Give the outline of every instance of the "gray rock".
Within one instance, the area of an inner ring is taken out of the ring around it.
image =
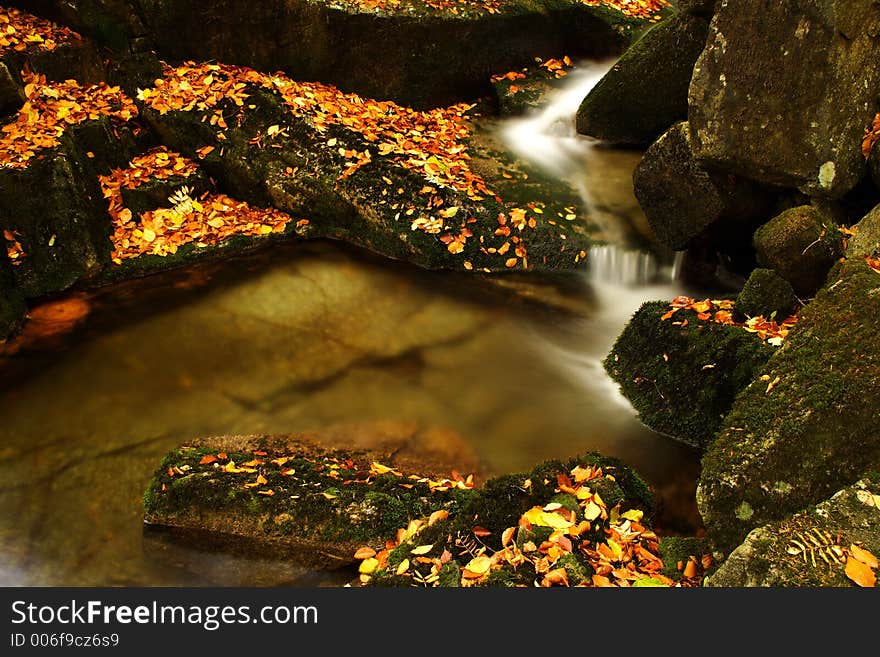
[[[678,14],[667,19],[650,30],[628,49],[616,64],[591,91],[584,100],[577,113],[577,131],[611,143],[624,144],[648,144],[675,122],[686,118],[688,90],[695,62],[703,49],[708,32],[708,21],[704,18],[686,14]]]
[[[880,277],[861,259],[850,259],[841,266],[839,275],[801,312],[799,321],[785,343],[760,370],[767,378],[757,379],[739,394],[718,435],[704,455],[696,499],[709,536],[722,551],[731,551],[756,527],[783,518],[821,500],[857,480],[866,470],[880,470],[880,435],[875,428],[880,411],[880,346],[875,320],[880,312]]]
[[[864,132],[878,109],[875,91],[880,83],[880,69],[875,65],[880,49],[876,38],[880,27],[880,6],[871,0],[742,0],[737,2],[721,1],[714,16],[706,48],[696,64],[690,90],[689,119],[693,134],[695,155],[700,161],[763,182],[798,188],[806,194],[838,198],[850,190],[863,178],[866,170],[860,147]]]
[[[700,165],[692,155],[692,138],[686,122],[680,122],[672,127],[649,148],[633,174],[634,191],[658,240],[673,249],[678,250],[688,248],[707,233],[709,228],[722,222],[739,222],[748,225],[768,212],[770,195],[753,182],[735,176],[711,172]]]
[[[750,532],[746,539],[706,581],[706,586],[721,587],[734,587],[753,586],[774,587],[785,586],[835,587],[856,586],[845,574],[845,565],[851,546],[855,545],[880,556],[880,508],[874,500],[880,501],[880,475],[875,473],[838,492],[829,499],[781,521],[767,524]]]
[[[736,300],[735,311],[741,317],[754,317],[761,316],[768,318],[775,314],[780,321],[789,315],[798,303],[797,298],[791,285],[774,271],[769,269],[758,268],[753,271]]]
[[[880,205],[873,209],[859,222],[853,227],[856,232],[856,234],[848,240],[847,245],[846,254],[847,258],[851,258],[874,255],[880,248]]]
[[[803,297],[811,297],[822,286],[833,264],[842,254],[842,243],[833,220],[821,214],[814,206],[801,206],[784,211],[759,228],[754,235],[754,244],[759,263],[773,270],[790,283],[796,292]]]

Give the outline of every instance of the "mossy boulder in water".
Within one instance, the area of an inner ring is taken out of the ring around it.
[[[872,0],[788,0],[781,2],[744,0],[718,3],[705,49],[696,64],[689,94],[689,117],[696,157],[702,163],[761,182],[797,188],[809,195],[839,198],[855,187],[867,172],[860,146],[866,129],[879,108],[875,91],[880,83],[880,68],[874,65],[880,52],[876,34],[880,24],[880,7]]]
[[[752,182],[735,176],[716,173],[701,166],[693,157],[691,135],[687,122],[681,122],[674,125],[652,144],[635,170],[633,180],[635,194],[658,240],[672,249],[682,250],[710,238],[715,242],[729,242],[728,237],[735,239],[767,216],[773,195]]]
[[[880,469],[880,434],[876,431],[880,396],[880,342],[874,321],[880,312],[880,276],[860,258],[844,262],[839,275],[801,312],[799,322],[784,344],[761,369],[773,384],[757,380],[738,396],[717,437],[705,455],[696,499],[710,537],[722,551],[731,551],[751,529],[786,516],[823,499],[857,479],[865,470]]]
[[[439,485],[456,465],[465,471],[478,465],[472,453],[459,439],[458,443],[445,434],[446,444],[431,443],[423,432],[410,423],[382,423],[328,428],[324,431],[281,436],[217,437],[190,442],[167,454],[144,496],[145,523],[174,530],[179,541],[213,542],[222,547],[244,547],[256,554],[283,555],[292,560],[322,568],[338,568],[352,562],[355,549],[370,541],[384,541],[414,518],[426,517],[439,508],[456,513],[475,493],[455,480]]]
[[[660,301],[647,303],[639,309],[619,337],[604,363],[606,369],[639,414],[641,421],[654,430],[701,448],[710,444],[737,394],[754,379],[774,351],[757,336],[738,327],[700,321],[696,312],[681,310],[664,320],[670,305]]]
[[[687,95],[694,64],[703,49],[708,31],[708,22],[705,18],[686,14],[679,14],[667,19],[650,30],[634,43],[586,97],[577,112],[577,132],[616,144],[648,144],[678,121],[687,118]]]
[[[780,521],[769,523],[753,530],[708,579],[706,585],[718,587],[770,586],[843,587],[857,585],[847,574],[848,570],[857,576],[875,570],[860,560],[860,556],[871,564],[871,557],[861,551],[866,550],[873,555],[880,555],[880,473],[867,475],[852,485],[839,491],[829,499]],[[862,584],[872,581],[869,576]]]
[[[740,318],[762,316],[766,318],[776,316],[781,319],[789,316],[798,304],[797,298],[791,285],[774,271],[769,269],[758,268],[753,271],[737,298],[735,305],[735,311]]]
[[[813,206],[801,206],[784,211],[759,228],[754,235],[754,244],[758,259],[763,266],[772,269],[789,282],[797,293],[803,297],[810,297],[822,286],[834,262],[843,254],[841,236],[833,220],[825,216]]]

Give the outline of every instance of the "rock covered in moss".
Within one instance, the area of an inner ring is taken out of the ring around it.
[[[635,170],[633,180],[635,194],[658,240],[672,249],[681,250],[692,246],[707,235],[710,230],[735,234],[766,216],[771,195],[752,182],[733,176],[718,174],[702,167],[693,157],[691,135],[687,122],[681,122],[674,125],[652,144]]]
[[[717,587],[770,586],[844,587],[857,585],[847,574],[847,561],[858,561],[862,553],[857,548],[880,556],[880,474],[874,473],[839,491],[829,499],[777,522],[768,523],[751,531],[746,538],[708,579],[706,585]],[[850,568],[864,572],[875,568],[851,564]]]
[[[659,552],[664,564],[663,574],[677,582],[686,577],[685,572],[691,570],[703,572],[703,557],[710,554],[710,546],[705,538],[673,536],[661,537],[659,548]],[[693,563],[689,567],[689,561]]]
[[[874,320],[880,312],[880,277],[860,258],[845,262],[837,279],[820,292],[812,303],[806,306],[794,331],[761,370],[768,378],[748,386],[737,398],[717,438],[705,454],[697,494],[698,505],[710,537],[723,552],[733,550],[751,529],[795,512],[821,500],[854,481],[867,469],[880,469],[880,439],[876,429],[880,391],[880,343]]]
[[[651,29],[635,42],[584,99],[577,113],[577,132],[616,144],[648,144],[672,125],[687,116],[687,95],[694,64],[702,51],[708,32],[708,22],[705,18],[688,14],[678,14],[667,19]]]
[[[705,49],[695,67],[690,90],[689,119],[694,138],[694,151],[698,161],[763,182],[797,188],[810,195],[838,198],[855,187],[867,172],[860,148],[865,128],[878,110],[874,91],[880,82],[880,70],[874,65],[878,52],[875,32],[880,21],[880,8],[871,0],[828,0],[776,2],[747,0],[718,3]]]
[[[26,308],[23,295],[17,285],[5,253],[0,253],[0,340],[4,339],[14,332],[25,316]]]
[[[0,61],[0,116],[6,115],[16,111],[22,106],[25,100],[23,89],[19,73],[14,68],[10,68],[6,62]]]
[[[677,9],[683,13],[688,13],[701,16],[711,17],[715,10],[715,6],[718,0],[676,0],[675,4]]]
[[[738,327],[699,321],[696,313],[682,310],[665,320],[661,319],[669,309],[667,302],[645,303],[635,314],[619,337],[604,363],[606,369],[639,414],[640,419],[650,428],[702,449],[710,444],[737,394],[754,379],[774,351],[757,336]]]
[[[218,5],[176,0],[136,2],[129,0],[91,0],[74,5],[58,0],[56,4],[75,27],[115,50],[126,51],[130,42],[144,41],[167,60],[219,60],[269,71],[283,70],[306,79],[325,81],[367,96],[422,106],[435,106],[489,94],[491,74],[531,64],[535,57],[580,56],[602,57],[619,51],[635,30],[647,23],[606,8],[589,6],[574,0],[516,0],[496,5],[492,14],[480,3],[440,7],[420,1],[373,3],[296,0],[264,0],[259,3],[231,0]],[[199,39],[181,39],[181,34],[199,34]]]
[[[453,440],[442,449],[435,443],[427,442],[418,428],[408,423],[383,423],[368,425],[337,427],[318,432],[280,436],[219,437],[193,441],[167,454],[144,495],[145,523],[177,530],[182,541],[198,541],[206,533],[222,537],[227,542],[258,554],[285,555],[308,566],[335,568],[351,563],[356,548],[367,542],[387,539],[411,519],[425,517],[439,508],[453,513],[467,504],[473,495],[472,484],[445,478],[453,468],[477,465],[471,451]]]
[[[792,285],[796,293],[804,297],[810,297],[822,286],[832,265],[842,254],[842,241],[834,223],[813,206],[801,206],[784,211],[759,228],[754,235],[754,244],[758,259],[762,265],[775,271]]]
[[[735,311],[740,317],[753,317],[762,316],[766,318],[777,316],[781,319],[790,315],[798,304],[798,300],[790,283],[770,269],[756,268],[751,274],[736,300]]]

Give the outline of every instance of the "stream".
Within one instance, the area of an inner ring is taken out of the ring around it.
[[[675,255],[654,250],[630,185],[638,152],[606,150],[574,133],[573,116],[579,102],[607,65],[587,65],[574,71],[539,113],[497,122],[497,138],[533,166],[570,181],[607,243],[593,248],[587,273],[543,278],[509,277],[499,283],[469,275],[425,271],[333,243],[289,244],[224,263],[205,264],[105,289],[68,295],[34,319],[36,339],[0,359],[0,585],[318,585],[344,582],[351,573],[314,573],[291,564],[187,549],[143,533],[141,495],[165,452],[191,437],[215,434],[289,432],[363,420],[409,420],[461,435],[494,474],[525,470],[540,461],[596,450],[620,458],[640,471],[657,491],[662,507],[659,526],[668,533],[692,533],[700,527],[693,499],[700,454],[643,426],[600,364],[631,314],[645,301],[682,294]],[[73,325],[74,329],[55,336],[52,325]]]

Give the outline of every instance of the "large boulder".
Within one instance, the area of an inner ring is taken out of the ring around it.
[[[13,332],[24,317],[26,310],[23,296],[17,285],[5,253],[0,251],[0,341],[6,338]],[[1,244],[6,245],[5,239]]]
[[[774,271],[769,269],[757,268],[752,273],[737,298],[735,304],[735,312],[739,318],[754,317],[762,316],[768,318],[775,316],[781,320],[789,316],[799,303],[791,285]]]
[[[733,550],[751,529],[794,513],[854,482],[864,471],[880,467],[880,435],[876,430],[880,396],[880,342],[874,321],[880,311],[880,276],[862,259],[850,259],[842,265],[839,275],[801,313],[799,322],[781,349],[761,369],[767,375],[749,385],[737,398],[718,435],[703,458],[703,468],[697,492],[698,505],[710,537],[723,552]]]
[[[872,0],[743,0],[739,2],[724,1],[718,4],[705,50],[696,64],[690,89],[689,116],[696,157],[704,163],[763,182],[798,188],[806,194],[838,198],[856,186],[867,170],[860,150],[864,132],[877,110],[876,90],[880,81],[880,69],[874,65],[879,52],[877,37],[880,26],[880,7]]]
[[[801,206],[784,211],[759,228],[755,233],[753,241],[758,260],[763,266],[772,269],[791,284],[795,291],[803,297],[811,297],[823,284],[834,262],[843,254],[841,237],[835,223],[813,206]]]
[[[648,149],[633,175],[635,194],[658,240],[673,249],[681,250],[692,246],[712,229],[718,229],[742,232],[743,225],[748,226],[759,218],[763,218],[769,206],[770,197],[766,191],[750,181],[731,175],[713,172],[701,166],[693,157],[691,132],[686,122],[680,122],[671,127]]]
[[[668,317],[669,305],[665,302],[651,302],[642,306],[622,332],[604,363],[606,369],[638,412],[641,420],[650,428],[697,447],[704,448],[712,441],[737,393],[758,375],[760,370],[773,353],[773,349],[757,336],[738,327],[699,320],[696,312],[683,309]]]
[[[678,14],[667,19],[650,30],[631,46],[615,65],[589,93],[578,110],[576,119],[578,132],[609,142],[619,144],[648,144],[676,122],[686,118],[688,90],[695,62],[703,49],[708,32],[708,22],[705,18],[686,14]]]
[[[769,523],[753,530],[706,582],[706,586],[723,587],[762,586],[767,587],[793,586],[824,587],[856,586],[855,581],[847,573],[852,573],[858,580],[860,573],[867,577],[861,582],[868,585],[872,579],[868,573],[876,569],[876,561],[861,551],[866,550],[873,555],[880,555],[880,474],[874,473],[866,476],[854,484],[838,492],[831,498],[781,521]]]
[[[126,50],[130,44],[150,44],[165,60],[218,60],[268,71],[283,70],[300,79],[327,81],[360,94],[422,106],[436,106],[489,93],[491,75],[529,65],[535,57],[582,56],[603,57],[617,52],[647,20],[630,18],[614,9],[587,5],[576,0],[517,0],[501,3],[400,3],[394,0],[380,3],[336,2],[305,0],[264,0],[258,3],[235,0],[198,4],[185,0],[86,0],[73,4],[55,0],[56,12],[86,34],[117,50]],[[179,38],[183,33],[199,38]]]
[[[862,256],[874,256],[880,247],[880,205],[873,209],[860,221],[853,228],[856,234],[848,239],[846,249],[846,256],[849,258],[854,258]]]

